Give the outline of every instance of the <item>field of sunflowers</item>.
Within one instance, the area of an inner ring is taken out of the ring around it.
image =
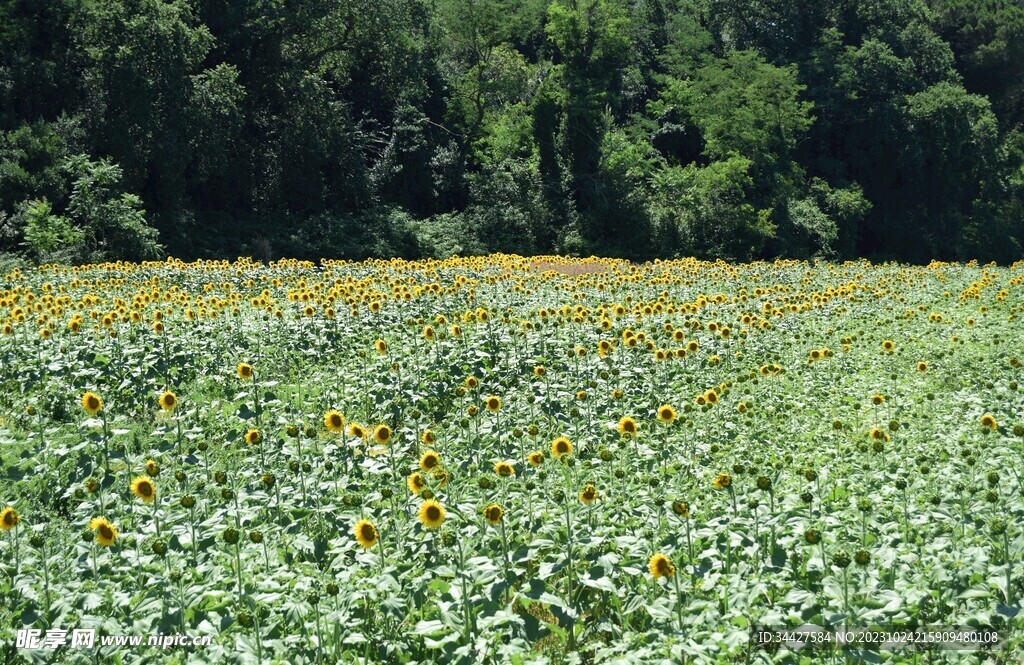
[[[496,256],[438,261],[125,263],[14,269],[0,283],[0,645],[6,662],[512,662],[963,662],[1018,663],[1024,653],[1021,601],[1024,596],[1024,266],[778,262],[739,264],[682,260],[638,265],[616,259]],[[1004,638],[978,652],[856,648],[797,651],[752,640],[754,626],[992,627]],[[120,635],[184,634],[212,637],[208,647],[119,646],[15,648],[18,630],[85,629]]]

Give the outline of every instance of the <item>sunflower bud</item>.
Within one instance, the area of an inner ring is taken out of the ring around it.
[[[187,509],[190,509],[194,507],[196,503],[196,501],[194,497],[190,495],[186,495],[181,498],[180,502],[181,506]]]
[[[158,540],[153,542],[151,547],[154,554],[160,556],[164,556],[167,551],[167,544],[160,540]]]
[[[812,545],[817,544],[820,540],[821,536],[820,532],[816,529],[812,528],[808,528],[804,533],[804,537],[807,543]]]
[[[252,543],[257,544],[262,543],[263,539],[261,532],[254,530],[249,532],[249,538]]]
[[[847,568],[851,562],[850,554],[846,550],[842,549],[834,553],[832,560],[833,565],[841,569]]]
[[[223,532],[222,537],[225,543],[230,544],[236,544],[238,541],[238,535],[237,531],[233,528],[228,528]]]
[[[871,560],[871,555],[867,550],[861,549],[856,552],[854,556],[854,560],[856,564],[863,567],[868,565]]]

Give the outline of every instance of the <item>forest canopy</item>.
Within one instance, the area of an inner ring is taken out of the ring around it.
[[[1015,261],[1024,247],[1024,4],[1019,0],[237,0],[0,0],[0,252],[40,260],[148,259],[166,255],[190,257],[416,257],[489,252],[599,254],[637,259],[686,255],[741,260],[773,257]]]

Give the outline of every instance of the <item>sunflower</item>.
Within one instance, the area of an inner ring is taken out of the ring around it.
[[[687,502],[679,500],[672,502],[672,508],[673,512],[683,518],[689,517],[690,513],[690,508]]]
[[[557,459],[570,455],[574,449],[568,438],[564,437],[559,437],[554,440],[551,445],[551,454]]]
[[[980,421],[981,426],[990,430],[996,430],[998,426],[996,421],[994,417],[990,414],[986,413],[982,417]]]
[[[497,413],[500,409],[502,403],[500,398],[492,395],[487,398],[485,404],[487,409],[493,413]]]
[[[499,524],[502,520],[504,512],[503,508],[497,504],[490,504],[483,509],[483,514],[488,522],[490,524],[495,525]]]
[[[437,467],[440,463],[439,455],[435,451],[429,450],[420,457],[419,466],[423,471],[429,471]]]
[[[177,397],[172,391],[166,391],[159,397],[159,403],[161,408],[166,411],[174,410],[177,404]]]
[[[471,389],[475,389],[478,385],[478,379],[474,376],[470,376],[465,379],[465,384],[467,388]]]
[[[364,428],[360,425],[356,423],[350,423],[348,427],[348,431],[349,435],[361,440],[365,440],[366,436],[366,432]]]
[[[375,347],[378,353],[383,355],[387,353],[388,347],[386,342],[382,339],[378,339],[375,343]]]
[[[240,363],[237,367],[237,373],[240,379],[248,379],[253,377],[254,370],[252,366],[246,363]]]
[[[435,529],[440,527],[443,523],[445,519],[445,509],[441,504],[434,500],[428,500],[423,502],[419,510],[418,515],[419,520],[423,526],[429,529]]]
[[[869,435],[872,439],[877,440],[883,440],[888,438],[887,434],[881,429],[876,427],[870,430]]]
[[[423,433],[421,437],[421,441],[424,445],[429,446],[433,446],[436,441],[436,437],[433,431],[427,428]]]
[[[534,375],[539,378],[545,376],[546,372],[546,367],[539,365],[534,367]]]
[[[414,494],[420,494],[426,487],[426,481],[422,474],[418,472],[415,472],[407,477],[407,485],[410,491]]]
[[[721,489],[729,488],[732,484],[732,480],[731,476],[727,473],[720,473],[713,479],[712,483],[716,488]]]
[[[659,552],[653,555],[649,562],[649,573],[656,579],[663,577],[674,578],[675,572],[675,568],[668,558]]]
[[[82,406],[89,414],[94,415],[98,414],[103,409],[103,403],[101,398],[93,392],[86,392],[82,398]]]
[[[255,445],[261,442],[262,437],[259,431],[255,429],[249,429],[245,435],[245,439],[247,443]]]
[[[892,352],[895,347],[894,341],[886,339],[882,342],[882,346],[883,350],[887,352]]]
[[[885,399],[883,395],[879,394],[874,394],[872,397],[872,403],[875,405],[880,405],[884,403]]]
[[[89,528],[95,532],[96,542],[101,545],[109,547],[114,544],[118,536],[118,532],[115,526],[110,523],[105,517],[94,517],[89,524]]]
[[[506,477],[514,475],[515,471],[513,465],[507,461],[499,461],[494,466],[494,471],[500,476]]]
[[[436,469],[433,474],[434,479],[438,482],[438,488],[444,488],[448,482],[449,476],[446,470],[440,469]]]
[[[345,427],[345,419],[339,411],[335,410],[329,410],[324,417],[324,425],[329,431],[337,433],[342,432]]]
[[[658,419],[664,423],[672,423],[676,418],[677,414],[673,407],[667,404],[665,404],[658,408],[657,415]]]
[[[926,362],[922,361],[917,363],[917,370],[922,373],[927,372],[928,368],[928,364]]]
[[[392,435],[390,427],[385,424],[380,424],[374,429],[373,436],[374,440],[379,444],[384,445],[388,443]]]
[[[435,331],[433,327],[428,325],[423,328],[423,337],[428,340],[434,340],[436,335]]]
[[[709,389],[704,395],[705,400],[709,404],[715,404],[718,402],[719,396],[717,391],[713,389]]]
[[[450,328],[450,333],[452,337],[456,338],[460,338],[462,334],[462,331],[460,326],[456,324],[452,324]]]
[[[146,461],[145,465],[146,471],[148,475],[154,477],[159,474],[159,467],[156,461],[151,459]]]
[[[378,541],[379,537],[377,529],[369,520],[361,519],[355,525],[353,532],[358,544],[364,548],[369,549],[373,547]]]
[[[527,457],[528,461],[532,466],[537,467],[541,466],[544,460],[544,456],[543,452],[539,451],[535,451],[530,453]]]
[[[593,484],[587,484],[584,489],[579,495],[579,500],[585,504],[589,504],[596,500],[597,496],[597,491]]]
[[[145,503],[150,503],[155,499],[156,491],[155,485],[150,478],[143,476],[139,476],[134,479],[131,484],[131,491]]]
[[[6,506],[0,513],[0,531],[7,531],[13,529],[20,522],[21,518],[12,506]]]
[[[638,427],[634,418],[628,416],[624,416],[619,421],[617,427],[618,432],[624,437],[636,436]]]

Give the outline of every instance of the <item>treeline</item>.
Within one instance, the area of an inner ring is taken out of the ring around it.
[[[0,0],[0,250],[43,260],[257,255],[318,257],[411,256],[492,251],[594,253],[635,258],[681,255],[742,259],[777,256],[1013,260],[1021,257],[1024,231],[1024,4],[1010,0]]]

